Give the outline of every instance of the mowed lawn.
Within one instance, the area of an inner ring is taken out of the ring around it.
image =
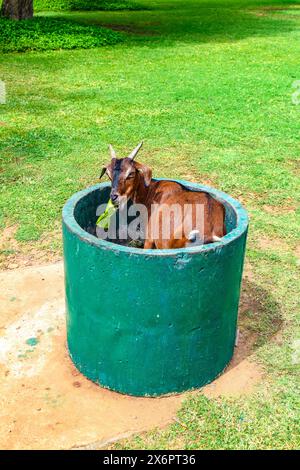
[[[240,449],[271,448],[295,449],[300,446],[299,428],[300,393],[299,369],[300,359],[299,295],[300,248],[299,242],[300,150],[300,72],[300,6],[291,1],[191,0],[140,0],[152,9],[146,11],[47,13],[85,24],[103,25],[124,32],[125,41],[119,45],[83,50],[3,54],[0,58],[0,77],[7,85],[7,103],[0,106],[0,225],[1,229],[0,262],[3,269],[61,257],[60,220],[62,207],[66,199],[75,191],[97,182],[101,165],[108,159],[107,144],[112,143],[122,156],[144,138],[145,144],[139,158],[152,167],[155,176],[176,177],[209,183],[241,200],[250,213],[251,221],[247,255],[245,288],[250,301],[241,321],[242,334],[255,338],[250,358],[264,367],[264,378],[252,394],[242,398],[209,400],[199,393],[187,398],[176,422],[163,431],[154,431],[117,445],[122,448],[236,448]]]

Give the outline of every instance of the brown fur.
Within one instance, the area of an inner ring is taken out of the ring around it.
[[[161,249],[180,248],[190,245],[189,239],[184,236],[177,238],[176,234],[181,233],[183,225],[185,221],[183,216],[181,221],[177,225],[171,216],[169,222],[171,235],[169,239],[163,239],[161,227],[164,214],[164,207],[170,206],[174,204],[179,204],[182,208],[186,204],[190,204],[192,209],[196,204],[202,204],[204,211],[204,225],[203,229],[204,243],[210,243],[214,241],[214,237],[223,237],[226,233],[224,221],[225,217],[225,210],[223,205],[209,194],[205,192],[195,191],[189,190],[178,183],[170,181],[154,181],[151,179],[152,175],[152,170],[148,167],[137,162],[129,158],[119,159],[113,158],[107,166],[103,168],[101,176],[106,172],[112,182],[111,198],[119,204],[124,197],[131,200],[135,203],[145,205],[148,211],[148,224],[146,238],[144,246],[145,249],[154,248]],[[190,217],[189,223],[192,230],[200,230],[196,225],[196,217],[194,211],[185,217]],[[158,231],[159,235],[156,239],[152,239],[150,235],[152,226],[159,227]],[[152,204],[156,204],[155,209],[152,211]]]

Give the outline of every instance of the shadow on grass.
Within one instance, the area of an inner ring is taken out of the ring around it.
[[[283,321],[279,305],[270,294],[269,292],[247,279],[243,280],[239,309],[239,318],[238,322],[239,334],[239,338],[238,345],[235,349],[234,355],[229,367],[233,367],[249,356],[258,348],[269,341],[281,329]]]
[[[221,2],[216,0],[211,2],[169,2],[165,4],[159,3],[155,9],[141,12],[114,12],[66,13],[65,16],[81,23],[105,26],[117,31],[122,31],[131,37],[129,44],[133,42],[146,42],[150,45],[154,45],[163,41],[180,41],[188,43],[229,42],[241,40],[248,37],[257,36],[262,37],[273,36],[298,29],[299,25],[298,17],[286,17],[273,14],[283,8],[282,2],[253,2]],[[287,2],[283,4],[286,10],[292,9],[296,2]]]

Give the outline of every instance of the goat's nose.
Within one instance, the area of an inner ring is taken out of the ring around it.
[[[111,201],[114,202],[118,199],[118,195],[116,194],[112,194],[111,197]]]

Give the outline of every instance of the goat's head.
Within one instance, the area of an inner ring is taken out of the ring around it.
[[[132,199],[142,179],[145,187],[149,186],[152,175],[152,170],[146,166],[134,161],[135,158],[143,144],[142,141],[130,154],[128,157],[118,159],[112,145],[109,146],[111,156],[111,160],[107,165],[102,168],[100,178],[105,174],[107,174],[112,183],[111,195],[110,196],[111,200],[116,207],[126,202],[127,199]]]

